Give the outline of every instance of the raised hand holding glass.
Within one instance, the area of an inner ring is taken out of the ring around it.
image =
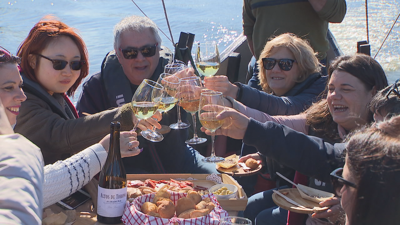
[[[218,49],[217,45],[215,41],[211,41],[213,42],[198,43],[198,44],[195,57],[195,63],[199,73],[202,75],[207,77],[214,76],[217,72],[220,66],[220,58]]]
[[[224,109],[223,96],[221,92],[217,92],[208,90],[201,93],[199,108],[199,116],[200,122],[202,126],[211,132],[212,148],[210,156],[203,159],[204,161],[209,162],[219,162],[224,160],[224,157],[219,157],[215,155],[214,141],[215,141],[215,131],[223,125],[223,121],[216,118],[218,114],[222,112]]]
[[[192,114],[193,124],[194,134],[193,138],[186,141],[187,144],[199,144],[204,143],[208,140],[205,138],[200,138],[197,136],[196,123],[196,112],[198,111],[201,92],[203,88],[201,80],[199,77],[189,77],[180,79],[180,84],[178,90],[179,104],[184,110]]]

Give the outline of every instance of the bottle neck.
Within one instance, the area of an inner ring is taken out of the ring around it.
[[[108,156],[109,157],[121,158],[120,147],[120,129],[117,127],[113,127],[110,138],[110,146]]]

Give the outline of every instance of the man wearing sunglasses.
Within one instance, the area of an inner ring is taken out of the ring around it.
[[[164,67],[168,62],[167,54],[161,50],[161,39],[158,33],[158,29],[155,23],[146,17],[132,16],[124,19],[114,27],[114,50],[108,53],[103,61],[100,72],[92,76],[88,81],[84,83],[82,93],[77,104],[78,113],[82,116],[86,114],[92,114],[131,102],[132,97],[140,83],[145,79],[157,80],[160,74],[164,71]],[[214,165],[201,162],[202,157],[197,151],[185,144],[188,135],[187,130],[172,130],[168,133],[164,135],[164,140],[157,143],[153,143],[139,136],[140,147],[145,149],[139,156],[123,159],[127,173],[217,173]],[[160,123],[167,125],[176,122],[177,115],[176,114],[177,110],[170,110],[168,114],[164,114]],[[182,119],[186,120],[186,113],[182,110]]]

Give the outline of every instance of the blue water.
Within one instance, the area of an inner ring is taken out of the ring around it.
[[[53,14],[67,24],[78,29],[88,48],[90,59],[90,75],[100,70],[100,65],[104,56],[112,49],[113,41],[113,26],[125,17],[133,14],[142,15],[138,8],[129,0],[22,0],[16,1],[0,0],[0,45],[15,53],[19,45],[27,35],[32,26],[44,16],[49,14]],[[168,15],[174,40],[176,43],[181,31],[188,32],[196,34],[195,41],[216,40],[219,44],[220,51],[224,49],[242,32],[242,0],[230,0],[226,1],[218,0],[165,0]],[[367,39],[365,25],[365,10],[364,1],[358,0],[347,0],[348,10],[345,20],[340,24],[332,24],[331,28],[344,53],[351,54],[356,51],[356,41]],[[369,0],[369,22],[371,51],[374,56],[399,12],[400,6],[400,0]],[[398,21],[394,29],[376,59],[382,64],[391,82],[400,77],[400,21]],[[161,1],[151,0],[137,0],[136,2],[139,6],[165,33],[169,35],[168,27],[166,23]],[[172,50],[172,42],[162,35],[163,44]],[[75,102],[80,93],[79,88],[73,100]]]

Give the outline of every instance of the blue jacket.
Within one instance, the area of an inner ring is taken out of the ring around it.
[[[321,93],[324,92],[327,80],[327,76],[322,76],[318,73],[312,74],[304,81],[295,85],[292,89],[281,97],[269,94],[261,90],[258,80],[254,76],[249,82],[250,86],[237,83],[240,87],[239,99],[236,99],[247,106],[272,115],[293,115],[301,113],[310,106],[314,102],[318,101]]]
[[[255,120],[251,119],[242,142],[248,145],[255,147],[261,154],[272,159],[281,164],[297,171],[305,175],[319,180],[328,184],[330,183],[330,172],[339,167],[343,167],[344,161],[342,154],[346,146],[346,143],[341,143],[331,144],[320,138],[303,134],[283,125],[272,122],[261,123]],[[322,187],[314,182],[314,179],[310,179],[310,187],[316,187],[321,190],[332,191],[330,185]]]
[[[113,50],[104,58],[100,72],[94,75],[82,85],[82,93],[77,104],[77,109],[80,116],[83,116],[83,113],[93,114],[113,107],[117,107],[130,102],[135,91],[138,86],[131,84],[123,72],[122,67],[119,62]],[[173,173],[181,172],[180,167],[184,161],[185,157],[188,153],[188,148],[184,141],[188,138],[187,129],[185,130],[171,130],[168,134],[164,134],[164,140],[153,144],[161,160],[166,172]],[[124,163],[127,173],[157,173],[157,170],[152,162],[150,153],[147,149],[152,143],[140,136],[138,139],[140,143],[140,147],[145,149],[142,153],[137,156],[128,158],[123,158]],[[168,113],[164,113],[160,124],[168,125],[177,121],[177,109],[173,108]],[[158,66],[150,79],[156,81],[163,70],[164,66],[168,61],[160,56],[160,58]],[[182,110],[182,119],[186,120],[186,113]]]

